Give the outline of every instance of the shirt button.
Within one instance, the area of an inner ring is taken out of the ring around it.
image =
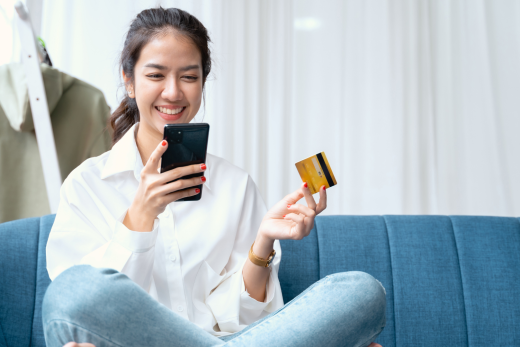
[[[183,310],[183,308],[180,304],[177,309],[178,309],[179,312],[182,312]]]
[[[175,262],[176,258],[175,255],[171,254],[173,255],[170,255],[170,260],[173,262]]]

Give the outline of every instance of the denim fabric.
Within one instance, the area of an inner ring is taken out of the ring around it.
[[[299,296],[279,310],[225,342],[211,335],[158,303],[125,275],[111,269],[98,269],[85,265],[70,268],[57,277],[46,293],[43,304],[43,318],[46,341],[48,347],[61,347],[69,341],[90,342],[98,347],[111,346],[212,346],[289,346],[346,346],[365,347],[377,337],[384,327],[386,301],[384,290],[378,281],[368,274],[361,272],[342,273],[329,276],[317,282]]]
[[[36,266],[37,262],[40,218],[32,218],[21,221],[8,222],[0,224],[0,346],[29,346],[30,343],[35,295]]]

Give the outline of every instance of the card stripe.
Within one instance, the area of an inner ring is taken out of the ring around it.
[[[321,153],[317,153],[316,156],[321,166],[325,176],[329,185],[329,187],[331,187],[335,185],[330,174],[327,166],[325,162]]]

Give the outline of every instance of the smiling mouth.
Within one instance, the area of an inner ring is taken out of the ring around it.
[[[156,106],[155,109],[162,113],[169,115],[175,115],[180,113],[187,107],[181,107],[173,109],[172,109],[161,107]]]

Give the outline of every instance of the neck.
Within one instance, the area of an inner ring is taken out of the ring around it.
[[[141,122],[138,124],[137,129],[136,142],[138,150],[140,154],[143,165],[147,165],[146,164],[149,158],[155,149],[162,140],[164,135],[160,133],[155,130],[156,129],[151,129]]]

